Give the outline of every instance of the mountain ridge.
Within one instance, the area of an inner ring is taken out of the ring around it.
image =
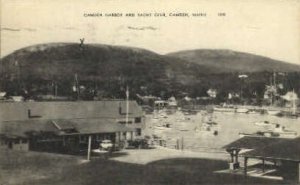
[[[249,72],[270,71],[276,71],[287,72],[300,71],[300,65],[290,63],[273,59],[271,58],[259,55],[248,53],[224,49],[197,49],[193,50],[188,50],[172,52],[165,55],[178,58],[194,63],[203,65],[219,67],[220,71],[227,72]]]
[[[87,92],[91,92],[96,89],[102,92],[104,97],[123,97],[124,93],[120,88],[130,84],[132,92],[146,95],[151,94],[158,96],[182,94],[192,94],[196,96],[205,96],[208,88],[220,88],[223,92],[239,90],[240,82],[237,77],[239,73],[261,73],[252,77],[251,82],[253,87],[258,85],[262,90],[269,82],[270,76],[274,71],[287,72],[300,71],[300,66],[284,63],[264,57],[241,53],[233,51],[198,50],[191,53],[186,51],[178,52],[165,55],[161,55],[149,50],[124,46],[116,46],[101,44],[85,44],[82,46],[78,43],[49,43],[30,46],[17,50],[1,59],[0,82],[0,88],[12,94],[17,94],[23,88],[31,94],[49,94],[53,93],[53,87],[56,83],[61,95],[70,96],[76,75],[81,85],[83,85]],[[265,65],[257,65],[265,60],[267,61]],[[238,62],[242,59],[246,61]],[[267,72],[267,75],[262,74]]]

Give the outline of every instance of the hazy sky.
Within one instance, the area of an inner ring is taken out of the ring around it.
[[[79,42],[79,38],[85,37],[85,43],[98,43],[139,47],[151,50],[161,54],[181,50],[206,48],[215,49],[228,49],[257,54],[288,62],[300,64],[300,0],[248,0],[237,1],[230,0],[226,1],[222,0],[204,1],[194,0],[186,1],[163,1],[159,0],[151,1],[130,0],[126,1],[100,0],[96,1],[66,0],[1,0],[1,58],[17,49],[34,44],[50,42]],[[125,17],[125,13],[152,13],[152,17]],[[104,13],[123,13],[123,17],[105,17]],[[168,15],[172,13],[189,13],[189,17],[175,17]],[[102,13],[103,17],[85,17],[85,13]],[[193,17],[191,13],[206,13],[206,17]],[[167,17],[155,17],[153,13],[165,13]],[[217,15],[222,12],[226,13],[226,17]]]

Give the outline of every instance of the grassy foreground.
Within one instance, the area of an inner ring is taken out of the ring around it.
[[[2,150],[0,153],[0,185],[17,184],[28,184],[32,185],[37,184],[48,185],[52,184],[59,185],[96,185],[100,184],[111,185],[121,185],[128,184],[132,185],[159,184],[223,184],[274,184],[279,182],[254,178],[245,178],[241,176],[226,174],[218,174],[213,172],[217,170],[226,169],[227,165],[226,161],[192,158],[180,158],[159,160],[145,165],[127,163],[110,160],[95,158],[90,162],[85,163],[79,162],[84,158],[77,156],[73,156],[54,154],[30,152],[22,152]]]

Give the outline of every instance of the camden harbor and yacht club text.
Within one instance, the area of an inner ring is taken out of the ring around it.
[[[187,17],[185,18],[192,17],[202,17],[215,16],[222,17],[226,16],[226,13],[225,12],[221,12],[211,13],[209,14],[205,12],[167,12],[169,13],[163,12],[155,12],[139,13],[135,13],[129,12],[125,13],[119,12],[112,13],[94,12],[86,12],[82,15],[85,17],[128,17],[133,17],[131,18],[139,17],[145,18],[154,17]]]

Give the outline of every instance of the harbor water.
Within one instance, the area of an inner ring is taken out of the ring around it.
[[[212,120],[218,124],[218,130],[216,134],[213,130],[209,131],[197,131],[203,122],[204,118],[208,116],[200,112],[195,115],[184,115],[178,111],[174,114],[161,116],[154,115],[156,114],[146,116],[146,127],[145,131],[146,135],[156,136],[166,141],[166,147],[175,148],[179,145],[185,150],[198,151],[223,151],[222,147],[240,138],[239,133],[255,133],[266,129],[266,128],[253,124],[256,122],[267,121],[271,123],[277,123],[289,130],[296,131],[298,136],[300,133],[300,119],[293,119],[285,117],[279,117],[270,115],[262,114],[229,113],[215,112],[211,115]],[[166,124],[171,128],[165,128]]]

